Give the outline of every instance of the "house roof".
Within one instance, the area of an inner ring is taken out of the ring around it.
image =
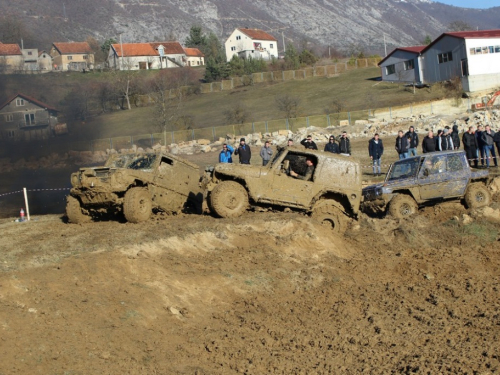
[[[423,50],[422,53],[426,51],[443,38],[447,36],[462,39],[475,39],[496,38],[500,38],[500,29],[495,29],[491,30],[469,31],[451,32],[443,33]]]
[[[184,48],[184,49],[186,56],[193,57],[204,57],[204,54],[197,48]]]
[[[58,43],[53,43],[53,45],[59,52],[59,53],[63,55],[68,54],[81,54],[92,53],[90,46],[87,42],[69,42],[65,43],[61,42],[56,42]]]
[[[51,106],[38,100],[26,95],[19,93],[17,93],[9,98],[7,101],[0,105],[0,110],[17,98],[20,97],[41,107],[44,108],[54,111],[59,112],[58,110]]]
[[[383,59],[378,63],[379,66],[384,62],[397,51],[401,51],[413,53],[418,55],[422,51],[427,47],[425,46],[411,46],[409,47],[400,47],[396,48],[392,51]]]
[[[259,29],[238,28],[238,30],[246,35],[252,39],[257,40],[267,40],[276,41],[276,38],[275,38],[266,32],[260,29]]]
[[[15,55],[22,55],[22,52],[18,44],[4,44],[0,43],[0,55],[2,56]]]
[[[184,50],[179,42],[152,42],[150,43],[134,43],[112,44],[112,46],[118,56],[154,56],[158,56],[158,47],[163,44],[164,50],[165,55],[179,54],[185,54]],[[121,46],[123,46],[123,55],[121,51]]]

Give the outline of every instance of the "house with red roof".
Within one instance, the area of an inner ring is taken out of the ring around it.
[[[7,101],[0,105],[0,139],[17,141],[22,140],[33,140],[46,139],[56,134],[59,125],[57,116],[59,111],[53,107],[34,98],[20,93],[17,93],[8,99]]]
[[[225,46],[227,61],[229,62],[235,55],[241,58],[248,58],[270,60],[274,57],[278,58],[278,47],[276,38],[264,31],[259,29],[237,28],[232,33],[225,42]]]
[[[49,53],[53,60],[53,70],[60,71],[84,71],[93,69],[94,63],[94,54],[90,46],[87,42],[59,42],[53,43]]]
[[[107,61],[110,68],[121,70],[142,70],[184,67],[186,64],[186,53],[179,42],[150,42],[146,43],[123,43],[111,44]]]
[[[198,66],[202,66],[205,65],[204,58],[204,54],[197,48],[184,48],[184,49],[186,56],[186,66],[194,67]]]
[[[24,58],[21,49],[18,44],[4,44],[0,43],[0,73],[12,73],[19,72],[24,70]]]
[[[396,48],[377,64],[381,67],[382,81],[411,82],[420,83],[422,80],[422,76],[423,72],[421,71],[422,65],[420,52],[427,46],[415,46],[411,47],[404,47]]]

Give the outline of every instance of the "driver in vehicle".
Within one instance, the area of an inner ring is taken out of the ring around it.
[[[311,158],[307,158],[306,161],[306,170],[304,175],[301,175],[297,173],[292,170],[290,171],[290,175],[295,178],[307,181],[311,181],[315,169],[314,162]]]

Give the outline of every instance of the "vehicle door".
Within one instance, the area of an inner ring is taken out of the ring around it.
[[[467,178],[464,178],[463,170],[464,171],[462,158],[460,153],[455,153],[444,155],[428,155],[424,160],[419,173],[419,187],[421,199],[426,200],[449,198],[462,195],[467,185]]]

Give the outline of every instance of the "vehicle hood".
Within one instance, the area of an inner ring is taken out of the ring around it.
[[[225,175],[236,177],[245,178],[259,178],[261,175],[262,169],[261,167],[243,164],[220,163],[215,166],[214,171],[216,175],[219,173]]]

